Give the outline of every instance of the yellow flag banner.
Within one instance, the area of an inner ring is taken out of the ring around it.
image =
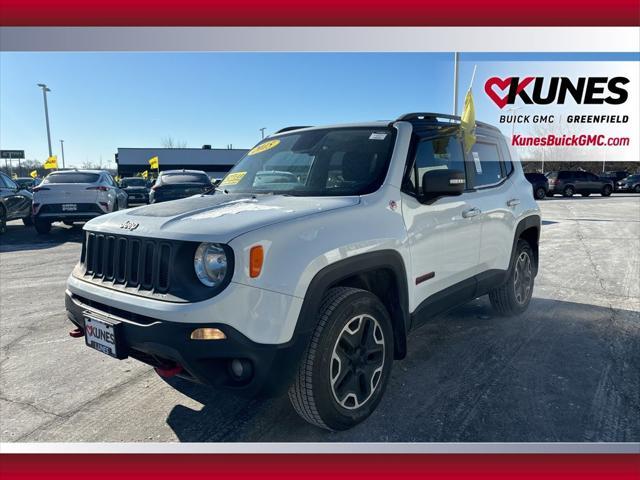
[[[469,89],[465,98],[464,109],[461,118],[461,124],[460,124],[462,132],[464,148],[465,152],[468,153],[473,145],[476,141],[475,130],[476,125],[475,120],[475,108],[471,89]]]
[[[38,174],[36,170],[32,171],[31,171],[29,175],[33,178],[37,178]]]
[[[145,181],[148,177],[148,171],[144,170],[146,171],[141,172],[141,177],[145,179]]]
[[[159,168],[159,161],[158,156],[153,156],[155,157],[150,158],[148,162],[149,162],[150,168],[153,169],[158,170]]]
[[[57,161],[57,156],[50,156],[44,164],[43,168],[49,170],[58,168]]]
[[[17,174],[15,173],[12,174],[12,179],[15,180],[18,178]]]

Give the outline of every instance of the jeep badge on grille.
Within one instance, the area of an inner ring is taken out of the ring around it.
[[[132,231],[138,228],[139,224],[135,222],[128,220],[127,220],[120,225],[120,228]]]

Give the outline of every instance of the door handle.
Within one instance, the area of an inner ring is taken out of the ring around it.
[[[462,217],[465,218],[469,218],[474,217],[480,214],[481,212],[481,210],[475,207],[468,210],[462,212]]]
[[[516,198],[512,199],[511,198],[508,202],[507,200],[507,206],[510,207],[514,207],[520,204],[520,200]]]

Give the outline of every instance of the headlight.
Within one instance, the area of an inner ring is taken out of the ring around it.
[[[194,258],[194,269],[199,280],[205,285],[209,287],[216,287],[222,284],[226,276],[228,264],[226,252],[220,245],[211,243],[201,243],[197,249]]]

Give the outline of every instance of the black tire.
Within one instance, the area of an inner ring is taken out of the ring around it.
[[[535,263],[533,251],[528,243],[524,239],[519,239],[516,245],[516,250],[514,256],[513,264],[510,270],[507,281],[501,286],[493,290],[489,294],[489,298],[492,306],[497,313],[504,316],[512,316],[521,314],[526,310],[530,302],[534,285],[535,273]],[[528,276],[525,270],[519,268],[524,265],[520,262],[528,263]],[[527,258],[523,261],[523,256]]]
[[[636,185],[633,189],[633,192],[636,193],[640,193],[640,184]]]
[[[534,196],[537,200],[541,200],[544,199],[547,195],[547,193],[544,187],[539,187],[535,190],[534,195]]]
[[[23,224],[26,226],[32,226],[33,224],[33,218],[30,214],[29,216],[25,217],[22,218]]]
[[[50,232],[51,228],[51,221],[36,218],[34,221],[34,225],[36,230],[38,234],[47,234]]]
[[[296,412],[309,423],[328,430],[346,430],[365,420],[375,409],[383,396],[391,371],[393,359],[393,332],[388,312],[378,298],[368,291],[346,287],[339,287],[328,290],[323,299],[318,314],[318,323],[302,359],[295,379],[289,390],[289,398]]]
[[[601,195],[601,196],[606,197],[610,196],[611,195],[613,190],[611,186],[610,185],[606,185],[602,188]]]
[[[576,193],[574,187],[570,185],[569,185],[564,188],[562,193],[564,197],[571,197]]]
[[[7,224],[6,226],[7,220],[7,216],[6,211],[4,207],[0,205],[0,234],[2,234],[6,233],[7,229]]]
[[[590,196],[590,193],[585,193],[587,192],[580,194],[584,197],[586,197]]]

